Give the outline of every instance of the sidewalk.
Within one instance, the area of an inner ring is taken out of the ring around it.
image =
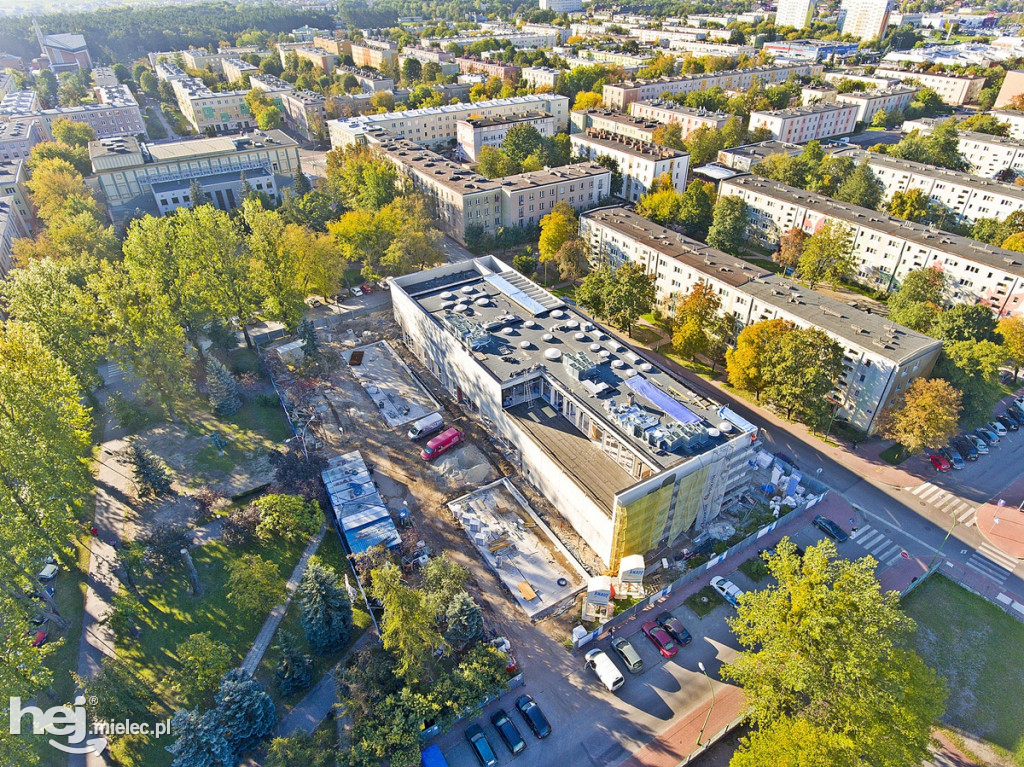
[[[1024,559],[1024,513],[1019,508],[1024,500],[1024,479],[1022,477],[1000,492],[999,495],[977,509],[976,522],[978,529],[993,545],[1005,553],[1018,559]]]

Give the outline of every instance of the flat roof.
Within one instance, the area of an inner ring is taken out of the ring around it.
[[[397,278],[393,281],[445,330],[469,348],[475,360],[497,380],[510,385],[541,370],[590,410],[593,419],[632,447],[651,467],[669,468],[727,442],[745,430],[744,424],[730,422],[721,406],[690,390],[686,384],[651,364],[607,334],[605,330],[549,292],[510,269],[491,272],[498,262],[485,258]],[[581,453],[571,431],[554,419],[538,417],[531,428],[560,431],[559,453],[574,462],[574,474],[588,473],[603,451],[588,439],[589,449]],[[637,482],[620,469],[621,483],[609,468],[603,482],[613,479],[606,489],[614,493]],[[522,408],[519,416],[526,416],[530,408]]]
[[[201,179],[202,185],[214,185],[238,181],[242,173],[244,172],[246,180],[250,181],[256,179],[265,180],[273,175],[264,168],[252,168],[244,171],[230,171],[211,175],[205,175],[197,174],[196,179]],[[165,192],[177,189],[187,189],[193,179],[182,179],[173,181],[156,182],[151,185],[154,192]]]
[[[548,168],[524,173],[499,179],[499,183],[503,189],[513,190],[533,188],[543,185],[554,184],[564,181],[573,181],[603,175],[611,172],[606,168],[594,162],[583,162],[552,168]]]
[[[658,98],[637,102],[633,102],[646,106],[660,109],[694,117],[699,117],[709,119],[719,119],[728,120],[732,115],[722,112],[713,112],[703,108],[696,108],[687,106],[668,100]]]
[[[1024,254],[984,243],[959,235],[901,219],[873,210],[841,202],[816,193],[803,190],[770,180],[750,175],[744,175],[723,182],[723,186],[730,185],[751,190],[845,220],[851,223],[903,239],[923,247],[944,250],[953,256],[985,264],[1024,277]]]
[[[896,324],[884,317],[818,293],[739,258],[729,255],[654,223],[625,207],[618,206],[593,210],[580,215],[582,220],[594,220],[613,229],[655,251],[674,259],[703,274],[737,288],[831,333],[837,337],[862,346],[872,346],[874,352],[897,362],[918,355],[922,350],[938,345],[939,341]]]
[[[891,96],[917,93],[918,89],[911,86],[895,85],[886,88],[863,91],[854,91],[837,94],[837,98],[840,98],[846,101],[863,100],[869,100]]]
[[[473,103],[463,103],[443,105],[412,110],[405,110],[387,113],[363,115],[350,118],[336,120],[340,124],[354,128],[369,127],[376,123],[399,121],[421,117],[427,115],[456,113],[503,106],[510,106],[548,102],[552,100],[563,99],[568,103],[568,98],[554,94],[536,94],[527,96],[517,96]]]
[[[876,77],[881,73],[897,73],[901,76],[918,77],[916,76],[929,77],[938,77],[946,79],[963,80],[984,80],[984,76],[975,75],[944,73],[920,72],[916,70],[904,69],[897,67],[878,67],[875,71]]]
[[[89,143],[90,159],[106,156],[122,155],[140,151],[144,154],[146,162],[168,162],[207,155],[224,154],[259,149],[297,146],[297,142],[282,131],[276,129],[272,130],[212,137],[198,137],[157,144],[143,144],[129,136],[97,140]]]
[[[803,151],[803,146],[775,140],[743,145],[721,150],[719,151],[731,156],[747,158],[757,161],[763,160],[771,155],[778,154],[796,155]]]
[[[657,121],[638,117],[607,109],[588,109],[586,110],[573,110],[571,114],[580,115],[584,115],[590,118],[601,120],[606,120],[610,122],[646,131],[651,133],[663,125]]]
[[[34,121],[27,119],[19,119],[0,122],[0,140],[9,141],[25,139],[29,136]]]
[[[390,139],[382,142],[380,146],[383,151],[396,161],[438,184],[461,194],[492,191],[497,192],[501,186],[498,181],[489,179],[474,171],[470,170],[408,140],[402,139]]]
[[[535,121],[539,119],[554,119],[551,115],[545,112],[536,111],[536,112],[531,111],[515,115],[486,117],[469,117],[462,121],[474,128],[479,128],[492,127],[498,125],[513,124],[522,122]]]
[[[686,152],[627,137],[617,134],[590,128],[583,133],[572,134],[570,139],[630,155],[642,159],[656,161],[683,157],[688,156]]]
[[[651,80],[638,80],[607,85],[606,87],[627,89],[641,87],[654,84],[666,84],[741,75],[754,74],[789,70],[804,67],[813,66],[813,62],[795,62],[790,64],[772,65],[764,65],[756,67],[689,74],[685,75],[659,78]]]
[[[853,105],[844,103],[828,102],[818,102],[813,104],[790,107],[785,109],[769,110],[754,110],[750,115],[765,115],[783,117],[793,117],[851,109]]]

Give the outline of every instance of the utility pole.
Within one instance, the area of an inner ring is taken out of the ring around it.
[[[697,738],[696,744],[699,748],[701,744],[701,740],[708,722],[715,703],[715,691],[712,683],[706,671],[705,665],[701,662],[698,662],[698,668],[707,680],[712,694],[712,700],[705,719]]]

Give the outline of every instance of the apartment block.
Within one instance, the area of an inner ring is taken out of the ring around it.
[[[913,70],[907,70],[878,67],[875,72],[875,77],[892,79],[901,81],[914,80],[924,87],[933,89],[946,104],[958,106],[976,102],[979,95],[984,86],[985,78],[979,75],[961,75],[930,73],[924,73]]]
[[[1009,127],[1009,137],[1018,140],[1024,140],[1024,112],[1004,109],[999,109],[988,112]]]
[[[850,69],[840,69],[836,71],[822,73],[822,77],[828,83],[837,85],[845,81],[862,82],[870,89],[882,89],[891,87],[898,84],[902,81],[896,78],[876,76],[863,75],[860,70]]]
[[[717,162],[725,167],[745,173],[750,172],[753,166],[763,161],[771,155],[782,154],[793,156],[800,154],[805,147],[799,145],[773,140],[763,142],[744,145],[718,151]]]
[[[189,75],[176,64],[169,61],[164,61],[155,63],[155,74],[158,80],[162,82],[164,81],[171,82],[177,80],[182,80],[189,79]]]
[[[28,159],[34,146],[47,138],[39,119],[24,118],[0,122],[0,160],[5,162]]]
[[[276,196],[280,187],[291,184],[291,178],[300,165],[297,143],[280,130],[271,130],[228,136],[193,138],[155,144],[142,143],[131,137],[93,141],[88,145],[93,172],[113,218],[118,221],[137,210],[160,214],[189,203],[188,191],[191,180],[197,180],[217,207],[228,210],[241,202],[238,192],[244,179],[258,190]]]
[[[242,80],[245,75],[252,75],[260,73],[259,67],[253,65],[241,59],[235,58],[228,58],[223,60],[222,65],[222,71],[224,80],[229,83],[233,83]]]
[[[0,101],[0,115],[7,116],[23,116],[39,112],[40,107],[40,102],[34,90],[15,90],[5,94]]]
[[[488,77],[496,77],[506,80],[518,80],[521,67],[496,61],[487,61],[482,59],[469,57],[459,57],[454,61],[459,67],[460,72],[464,74],[471,74],[475,73],[482,74]]]
[[[310,61],[314,67],[319,69],[328,74],[332,73],[337,66],[339,61],[339,56],[335,53],[325,49],[312,46],[305,46],[295,49],[295,53],[300,60]]]
[[[629,83],[608,84],[603,88],[602,99],[605,106],[625,111],[633,102],[648,101],[669,94],[685,93],[717,87],[727,90],[747,90],[755,83],[769,85],[785,81],[792,75],[810,77],[821,73],[823,68],[820,64],[799,62],[789,64],[764,66],[751,68],[694,74],[648,81],[637,81]]]
[[[346,146],[353,143],[366,143],[368,136],[385,134],[392,137],[408,139],[421,145],[438,146],[455,142],[457,138],[457,122],[472,117],[505,117],[540,111],[546,112],[554,117],[556,133],[567,131],[569,120],[569,98],[553,94],[534,94],[468,104],[462,103],[382,114],[364,115],[352,118],[331,121],[329,125],[332,147]]]
[[[826,149],[833,156],[849,158],[857,164],[866,162],[884,186],[886,197],[890,198],[896,191],[919,189],[933,201],[947,208],[962,222],[971,223],[979,218],[1005,219],[1009,214],[1024,210],[1024,187],[969,174],[853,148]]]
[[[256,123],[244,99],[249,91],[243,90],[214,92],[196,77],[183,80],[175,80],[170,83],[177,98],[179,108],[192,127],[200,134],[209,130],[217,132],[231,132],[254,127]]]
[[[790,26],[799,29],[809,26],[815,5],[814,0],[779,0],[775,16],[775,23],[777,27]]]
[[[31,233],[14,207],[14,201],[12,197],[0,197],[0,278],[6,279],[14,265],[13,252],[13,247],[15,240],[31,236]]]
[[[120,84],[114,72],[112,67],[106,66],[96,66],[90,72],[94,87],[112,87]]]
[[[749,124],[751,131],[760,128],[767,128],[774,138],[781,141],[793,143],[804,143],[853,133],[856,128],[858,107],[852,104],[836,103],[818,103],[809,105],[777,110],[751,112]]]
[[[543,10],[550,10],[558,14],[567,13],[574,13],[582,11],[582,0],[539,0],[539,7]]]
[[[332,35],[317,35],[310,40],[312,48],[318,48],[329,52],[337,56],[340,60],[343,56],[351,54],[351,41],[344,38],[337,38]]]
[[[559,43],[562,34],[553,30],[546,30],[538,32],[523,32],[513,27],[495,27],[485,32],[441,38],[430,38],[421,40],[421,45],[434,47],[445,48],[453,43],[465,47],[482,40],[492,38],[518,49],[549,48]]]
[[[508,117],[472,117],[458,121],[456,134],[459,148],[463,157],[471,162],[476,162],[483,147],[499,148],[512,127],[522,124],[533,125],[545,138],[555,135],[555,122],[553,117],[545,112],[534,112]]]
[[[902,113],[910,104],[918,91],[916,87],[902,86],[895,86],[888,88],[862,92],[838,93],[834,97],[837,102],[857,106],[856,122],[868,125],[878,112],[884,110],[887,116],[897,112]]]
[[[741,176],[721,182],[720,194],[740,196],[747,203],[750,235],[769,247],[776,247],[782,234],[795,227],[813,235],[828,220],[836,221],[850,228],[855,256],[858,262],[857,279],[883,290],[895,290],[909,271],[936,266],[950,278],[949,299],[955,303],[986,304],[997,316],[1024,315],[1024,255],[927,226],[903,220],[872,210],[851,205],[776,182],[751,176]]]
[[[1024,93],[1024,71],[1014,70],[1006,73],[1002,85],[993,106],[997,109],[1001,109],[1007,106],[1018,96]]]
[[[887,26],[893,0],[843,0],[840,11],[839,20],[839,26],[844,35],[849,34],[860,40],[866,41],[882,37]]]
[[[611,110],[598,109],[575,110],[570,113],[570,132],[575,133],[582,133],[592,128],[598,130],[616,134],[626,138],[647,142],[653,142],[654,132],[660,127],[660,123],[635,117]]]
[[[959,131],[959,151],[973,174],[993,179],[1006,170],[1024,171],[1024,140],[968,131]],[[902,130],[907,133],[915,130],[924,134],[930,133],[935,127],[950,118],[922,118],[917,120],[903,122]]]
[[[97,138],[106,138],[129,135],[146,135],[145,123],[136,100],[126,85],[110,88],[97,88],[96,93],[101,103],[39,111],[39,116],[46,134],[52,135],[52,124],[61,118],[86,124],[93,128]]]
[[[181,57],[184,62],[186,67],[190,69],[207,69],[215,74],[223,75],[223,60],[228,57],[221,53],[213,53],[205,49],[188,49],[180,52]]]
[[[542,493],[606,565],[615,571],[623,557],[642,553],[705,528],[749,488],[758,429],[730,409],[693,392],[685,384],[626,347],[584,315],[492,256],[394,278],[391,282],[394,312],[406,347],[421,360],[440,385],[510,451],[510,459],[525,480]]]
[[[634,102],[629,105],[629,114],[636,118],[644,120],[652,120],[659,123],[678,123],[681,127],[681,133],[685,137],[699,128],[706,127],[721,129],[728,121],[731,115],[721,112],[713,112],[700,108],[694,108],[677,104],[670,100],[654,99],[649,101]]]
[[[373,69],[342,65],[337,67],[335,71],[340,74],[351,74],[357,81],[364,92],[373,93],[387,90],[392,92],[395,88],[395,83],[394,78],[385,76]]]
[[[395,67],[398,62],[398,51],[394,44],[384,41],[367,39],[360,43],[351,43],[351,54],[354,66],[363,67],[369,67],[374,69],[381,70],[385,67]]]
[[[668,176],[676,190],[681,192],[685,190],[690,156],[685,152],[625,137],[618,134],[591,128],[585,132],[571,134],[570,141],[575,153],[593,160],[599,157],[608,157],[614,160],[622,177],[622,188],[619,194],[625,199],[635,202],[650,191],[655,180],[663,176]]]
[[[555,90],[562,70],[550,67],[526,67],[522,69],[521,79],[534,88],[547,87]]]
[[[655,278],[659,303],[670,313],[678,296],[688,293],[700,280],[712,286],[722,302],[722,313],[733,317],[738,328],[771,318],[786,319],[803,328],[814,327],[824,331],[844,348],[844,370],[831,399],[837,404],[836,419],[867,433],[875,432],[882,410],[916,377],[929,375],[941,348],[941,342],[890,322],[882,316],[829,297],[649,221],[624,206],[592,210],[580,216],[580,235],[589,242],[594,262],[641,264]]]

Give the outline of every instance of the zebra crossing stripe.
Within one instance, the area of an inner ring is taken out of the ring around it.
[[[936,497],[943,495],[945,491],[940,488],[936,486],[932,486],[929,491],[920,495],[921,500],[928,501]]]
[[[903,550],[899,549],[896,553],[885,562],[886,566],[891,566],[902,558],[902,554]]]
[[[964,565],[987,577],[992,579],[998,583],[1003,583],[1009,576],[1008,572],[998,567],[985,557],[975,554]]]
[[[959,523],[963,523],[974,515],[977,509],[970,507],[966,511],[957,518]]]
[[[902,550],[902,547],[898,545],[894,545],[885,551],[885,553],[877,557],[879,561],[887,562],[895,556],[898,556]]]
[[[868,548],[880,539],[885,539],[880,532],[874,530],[868,535],[858,540],[861,546],[867,549]]]
[[[990,544],[984,542],[979,545],[979,554],[992,561],[1009,571],[1013,571],[1016,567],[1018,563],[1016,559],[1011,556],[1006,554]]]
[[[926,489],[936,487],[930,483],[924,483],[915,488],[912,492],[913,495],[917,496],[921,495]]]

